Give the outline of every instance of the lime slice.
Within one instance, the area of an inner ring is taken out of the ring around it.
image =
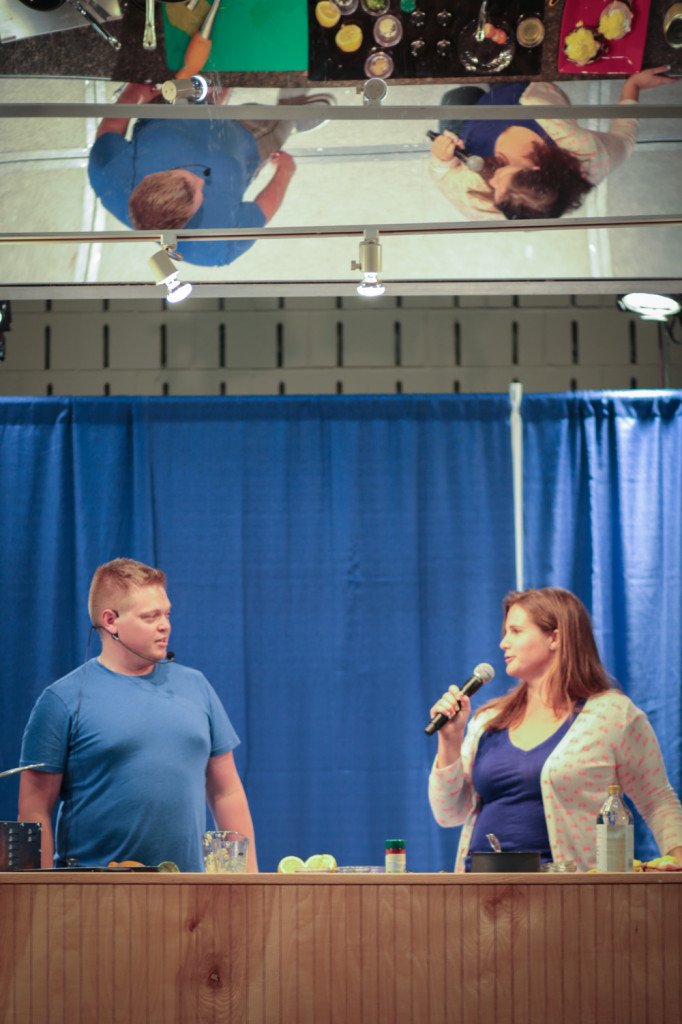
[[[277,872],[282,873],[294,873],[304,869],[304,863],[302,859],[294,855],[289,855],[281,859],[277,867]]]
[[[304,866],[305,870],[329,871],[333,871],[337,868],[337,863],[333,855],[329,854],[316,854],[309,857],[305,862]]]
[[[179,873],[180,869],[176,863],[169,861],[163,861],[158,866],[158,872],[168,872]]]

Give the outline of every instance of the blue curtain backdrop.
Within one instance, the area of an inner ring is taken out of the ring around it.
[[[412,870],[451,869],[458,831],[437,828],[426,803],[426,778],[436,743],[422,733],[430,705],[451,681],[462,681],[479,661],[491,661],[498,677],[474,698],[477,703],[508,688],[499,649],[500,599],[514,584],[509,403],[506,396],[391,397],[387,398],[233,399],[12,399],[0,401],[0,497],[3,673],[0,685],[0,769],[17,764],[25,719],[42,688],[83,661],[88,635],[86,602],[90,578],[97,564],[123,554],[164,567],[174,608],[172,645],[179,661],[202,669],[218,690],[243,741],[236,756],[254,814],[262,869],[271,871],[286,853],[333,852],[341,863],[382,863],[384,839],[404,836]],[[674,787],[682,784],[682,393],[528,395],[523,400],[526,585],[562,585],[578,593],[592,613],[605,665],[653,721]],[[15,818],[17,779],[0,780],[0,819]],[[645,829],[638,827],[638,856],[656,852]]]
[[[0,768],[18,764],[21,735],[31,707],[42,688],[83,661],[88,636],[87,591],[96,565],[124,554],[164,568],[173,605],[173,646],[178,661],[200,668],[216,687],[243,742],[236,757],[254,815],[261,869],[273,870],[282,855],[331,852],[344,864],[382,863],[385,839],[404,836],[412,870],[452,869],[458,831],[438,829],[427,806],[426,781],[436,741],[423,735],[429,707],[450,682],[464,680],[479,661],[491,661],[499,675],[475,701],[508,688],[498,646],[502,595],[514,585],[509,409],[507,396],[268,399],[16,399],[0,401],[0,511],[4,613],[0,618],[3,673],[0,689]],[[15,818],[18,782],[0,779],[0,818]]]
[[[590,610],[604,664],[629,696],[647,713],[659,738],[671,783],[679,794],[682,787],[682,393],[660,392],[601,393],[585,392],[563,395],[529,395],[523,399],[524,445],[525,586],[561,585],[575,592]],[[658,855],[653,838],[641,820],[636,821],[636,850],[641,859]]]

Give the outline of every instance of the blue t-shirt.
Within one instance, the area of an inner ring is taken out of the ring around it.
[[[493,155],[497,138],[508,128],[516,126],[525,127],[537,134],[541,141],[554,145],[554,141],[542,128],[537,121],[511,119],[509,120],[473,120],[465,121],[458,134],[467,151],[475,155],[483,157]],[[500,86],[481,96],[476,105],[509,105],[518,104],[527,87],[527,83],[512,83]]]
[[[491,847],[486,837],[487,833],[494,832],[500,841],[503,851],[540,851],[542,860],[551,860],[551,852],[541,792],[540,775],[546,759],[565,735],[574,719],[570,714],[566,721],[546,740],[527,751],[516,747],[511,741],[508,730],[485,731],[479,741],[473,768],[472,781],[482,803],[471,838],[469,851],[489,851]]]
[[[265,214],[255,202],[242,202],[242,197],[260,163],[257,143],[253,136],[237,121],[221,120],[162,120],[140,119],[135,124],[131,141],[112,131],[101,135],[91,149],[88,168],[90,183],[106,209],[124,224],[131,226],[128,208],[130,194],[146,175],[187,165],[187,169],[201,176],[207,166],[211,173],[205,179],[202,203],[185,228],[260,228],[266,224]],[[229,264],[253,245],[253,240],[209,242],[180,242],[177,248],[185,260],[196,265],[217,266]]]
[[[184,871],[204,871],[201,837],[206,827],[206,769],[209,758],[232,750],[240,742],[215,691],[201,672],[173,663],[156,665],[147,676],[127,676],[113,672],[94,659],[45,689],[35,704],[24,733],[20,764],[45,763],[45,771],[63,774],[55,833],[55,865],[64,866],[67,858],[77,858],[78,866],[105,866],[111,860],[133,859],[150,866],[171,859]]]

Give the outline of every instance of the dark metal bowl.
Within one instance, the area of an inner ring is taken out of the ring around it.
[[[62,6],[65,0],[21,0],[22,3],[28,8],[35,11],[44,12],[52,11]]]
[[[498,873],[503,872],[541,872],[541,852],[525,851],[505,851],[498,853],[491,851],[471,852],[471,871],[479,873],[492,872]]]

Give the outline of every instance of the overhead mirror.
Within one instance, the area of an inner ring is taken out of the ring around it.
[[[50,283],[154,282],[158,277],[149,261],[163,249],[178,263],[178,279],[195,282],[257,282],[276,290],[279,282],[363,282],[362,252],[380,252],[382,282],[537,281],[569,279],[660,278],[676,275],[682,253],[678,176],[682,143],[682,87],[678,81],[641,80],[628,92],[628,77],[607,78],[589,71],[553,86],[546,64],[564,21],[548,6],[541,11],[542,45],[516,39],[516,23],[535,16],[525,0],[505,27],[494,6],[472,5],[474,31],[489,26],[506,33],[517,65],[455,81],[418,73],[432,67],[412,46],[417,28],[429,52],[452,32],[452,5],[389,3],[386,12],[367,8],[380,0],[361,0],[355,12],[341,10],[337,28],[324,24],[325,5],[292,5],[292,20],[316,18],[306,59],[313,82],[283,71],[234,73],[232,88],[210,68],[181,79],[167,65],[179,61],[177,14],[186,4],[164,4],[154,18],[158,33],[156,51],[142,50],[147,11],[141,2],[101,21],[113,36],[135,31],[135,52],[154,73],[145,85],[81,77],[54,77],[50,55],[46,78],[14,75],[18,47],[32,61],[40,45],[30,36],[0,45],[10,77],[0,77],[0,105],[44,104],[40,117],[3,116],[0,149],[1,276],[3,284]],[[131,41],[119,57],[112,43],[84,25],[45,36],[63,50],[88,47],[106,77],[131,62]],[[139,103],[141,117],[165,106],[168,118],[97,118],[91,104]],[[354,23],[374,34],[355,50],[339,50],[335,34]],[[513,116],[527,104],[565,105],[565,116],[531,121]],[[622,98],[640,100],[614,122],[600,117],[601,108]],[[182,230],[242,231],[231,238],[182,238]],[[301,39],[289,27],[281,33],[285,65]],[[264,120],[259,108],[289,105],[292,119]],[[490,103],[510,107],[504,126],[481,113]],[[653,118],[632,115],[650,105],[665,107],[670,116]],[[431,108],[429,117],[391,116],[396,109]],[[662,22],[656,49],[645,32],[644,56],[661,56]],[[466,117],[438,116],[440,106],[466,108]],[[361,249],[369,230],[378,233],[379,250]],[[250,114],[237,120],[223,115],[225,110],[250,107]],[[573,120],[571,107],[594,110],[595,116]],[[49,116],[53,104],[69,105],[69,116]],[[130,197],[142,184],[146,195],[131,209]],[[362,117],[338,118],[339,107],[360,112]],[[216,9],[214,46],[223,38]],[[153,238],[127,238],[135,231],[154,231]],[[86,117],[71,116],[79,104],[89,105]],[[411,14],[422,9],[427,23],[418,26]],[[22,0],[0,0],[3,13]],[[39,237],[7,241],[15,233]],[[390,56],[393,68],[379,62],[382,54]],[[527,217],[553,222],[525,225]],[[440,6],[451,18],[437,22]],[[518,77],[536,73],[530,86]],[[678,52],[667,46],[673,66]]]

